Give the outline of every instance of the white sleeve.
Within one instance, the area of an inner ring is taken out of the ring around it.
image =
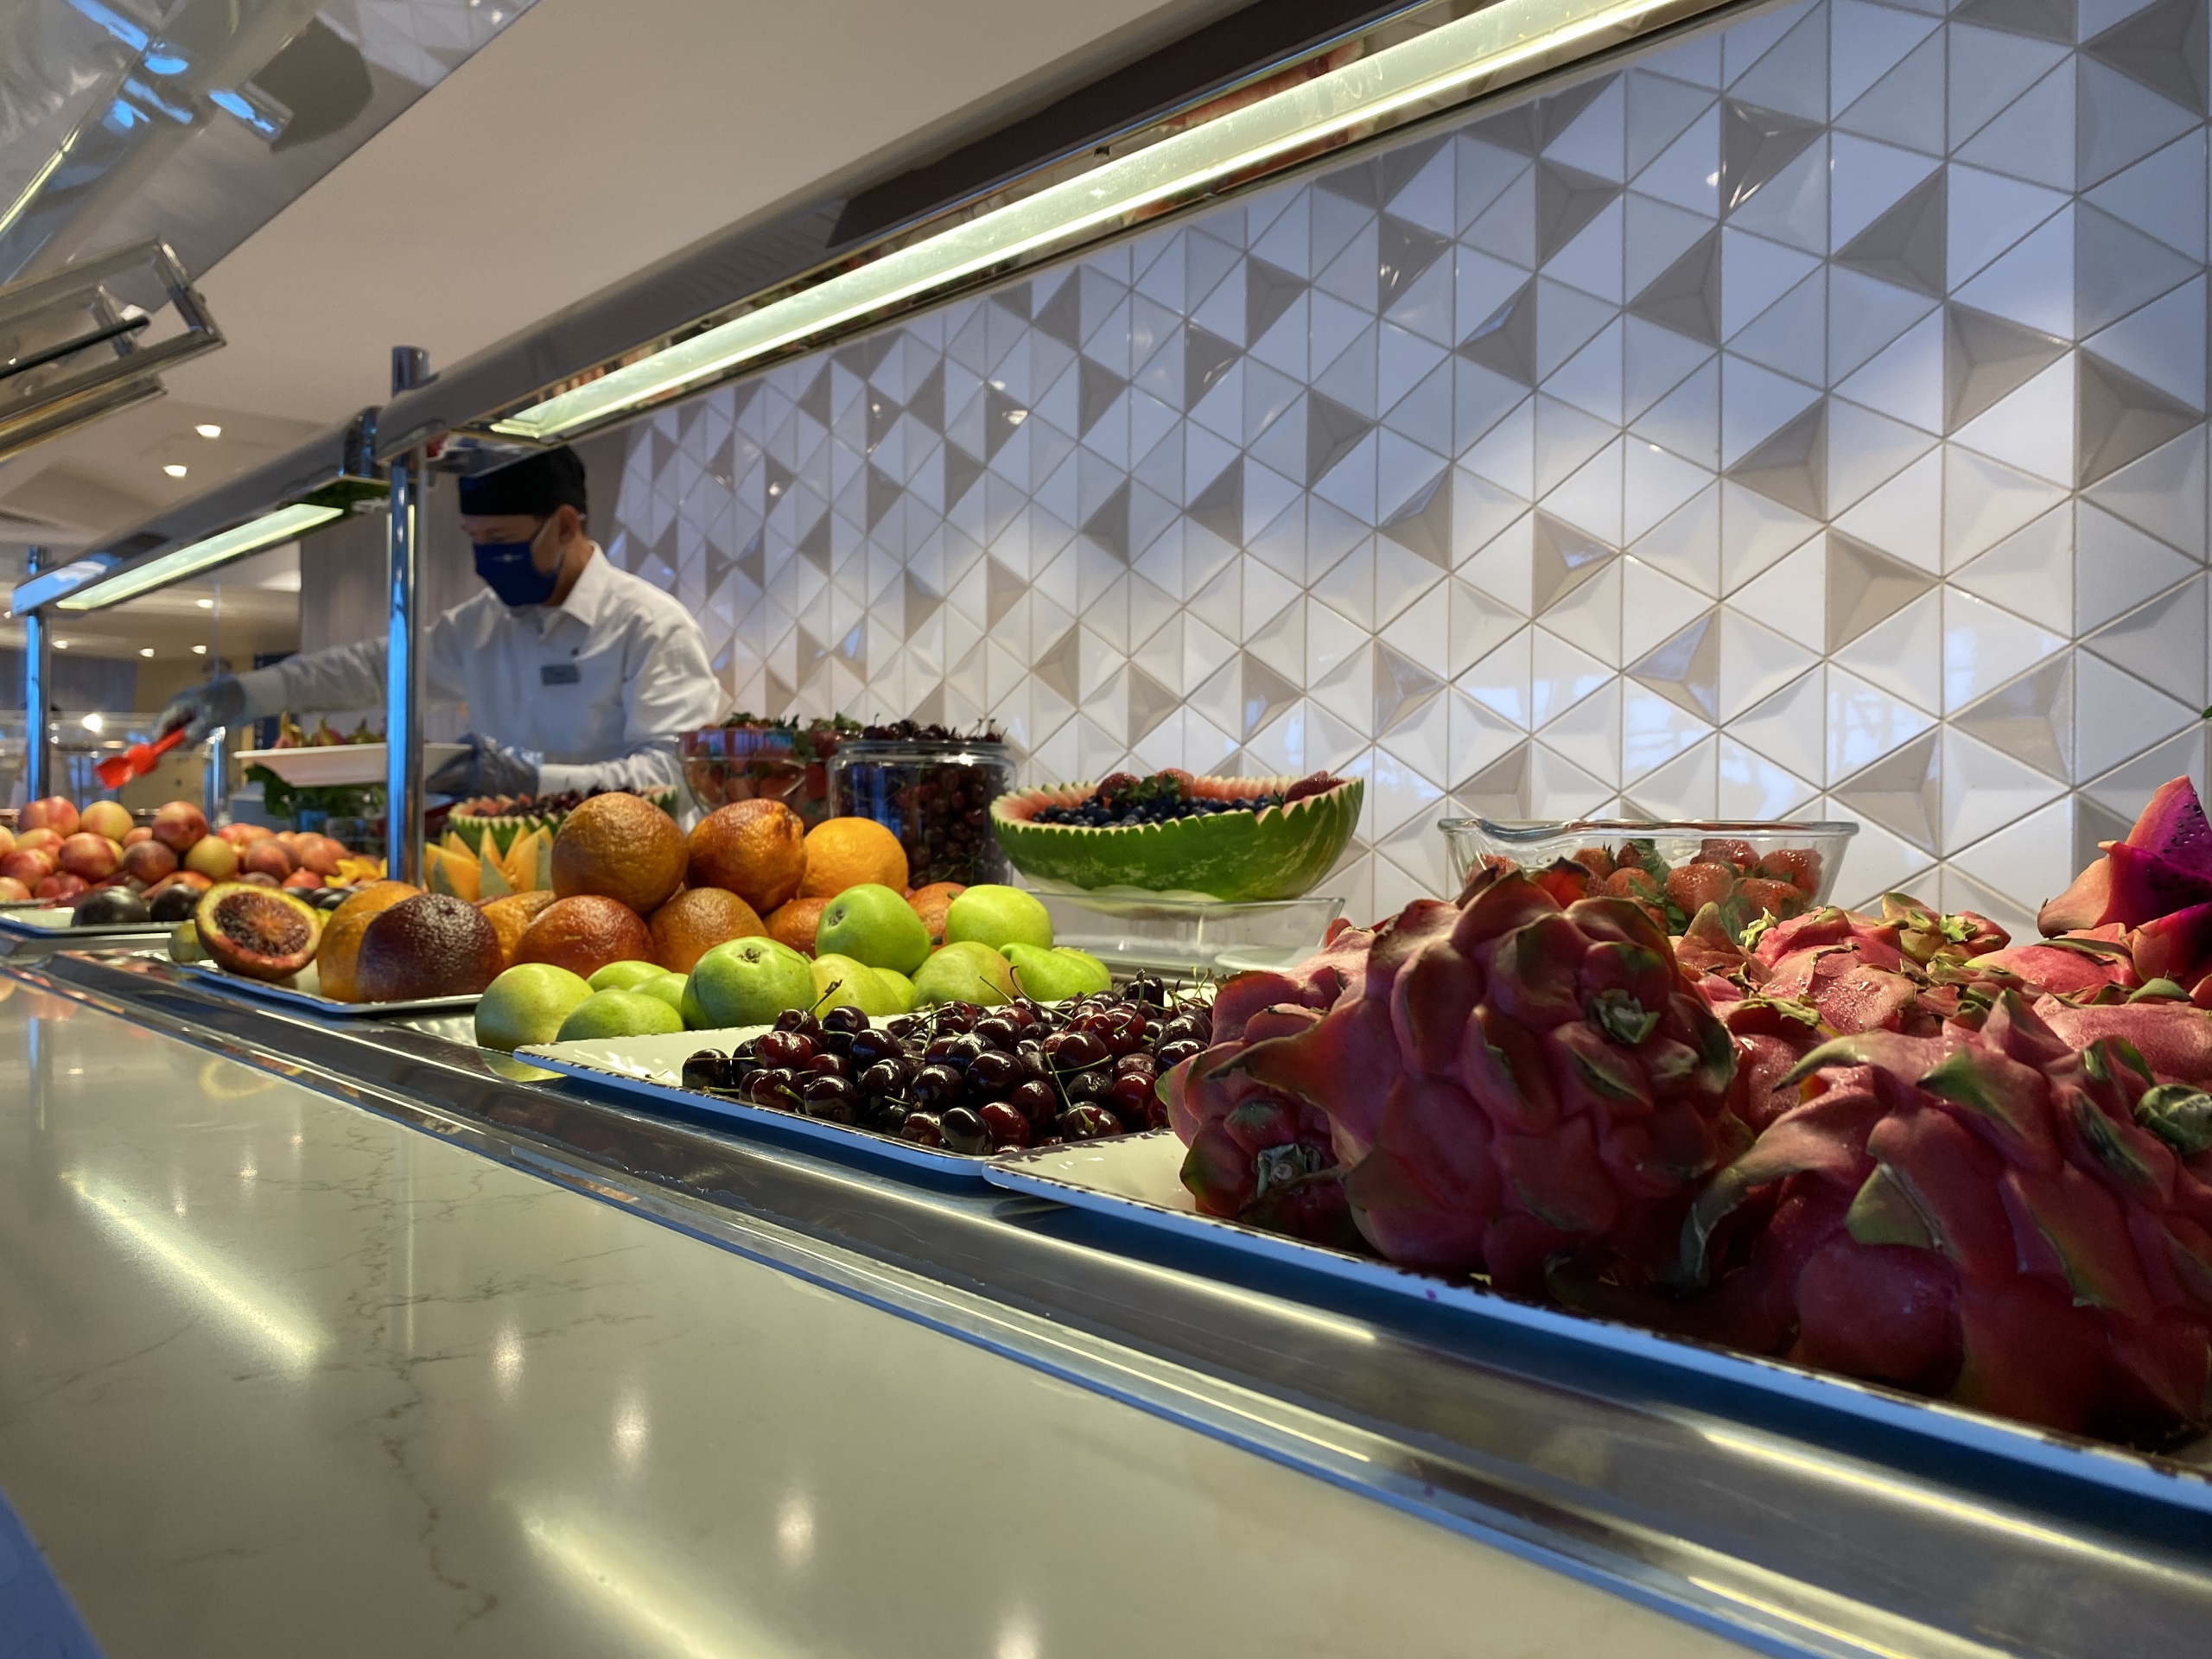
[[[645,617],[633,647],[637,654],[623,688],[626,753],[608,761],[575,765],[545,764],[540,772],[541,792],[598,788],[652,789],[681,785],[683,775],[677,740],[683,732],[709,725],[722,714],[726,697],[709,661],[704,635],[695,619],[680,612],[658,609]]]
[[[238,677],[246,696],[245,719],[257,719],[289,710],[370,709],[385,702],[387,640],[373,637],[313,652],[296,654],[267,668],[253,670]],[[425,702],[457,702],[466,695],[460,670],[463,647],[453,612],[431,619],[422,636]]]

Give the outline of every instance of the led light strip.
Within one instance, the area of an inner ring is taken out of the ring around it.
[[[494,433],[548,442],[908,300],[1100,227],[1189,190],[1255,167],[1316,141],[1465,88],[1470,83],[1679,6],[1679,0],[1502,0],[1491,6],[1227,113],[751,311],[489,424]]]
[[[340,507],[302,503],[283,508],[218,535],[189,544],[139,565],[129,567],[54,601],[58,609],[83,612],[105,607],[296,536],[344,514]]]

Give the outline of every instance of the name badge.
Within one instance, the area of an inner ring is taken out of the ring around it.
[[[544,686],[574,685],[580,683],[580,668],[575,663],[543,664],[540,671],[541,684]]]

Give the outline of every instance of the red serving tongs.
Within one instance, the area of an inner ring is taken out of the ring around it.
[[[186,734],[187,726],[182,723],[151,744],[133,744],[121,754],[99,761],[94,769],[103,787],[112,791],[152,771],[159,757],[178,745]]]

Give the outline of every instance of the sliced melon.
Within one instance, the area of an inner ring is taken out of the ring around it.
[[[1312,889],[1335,867],[1357,825],[1363,797],[1363,780],[1353,779],[1289,804],[1151,823],[1103,828],[1034,823],[1036,814],[1050,807],[1077,805],[1096,785],[1075,782],[1001,795],[991,807],[993,828],[1013,865],[1034,882],[1090,891],[1125,887],[1158,893],[1193,893],[1231,903],[1296,899]],[[1297,778],[1197,778],[1191,792],[1211,798],[1231,799],[1288,790]]]

